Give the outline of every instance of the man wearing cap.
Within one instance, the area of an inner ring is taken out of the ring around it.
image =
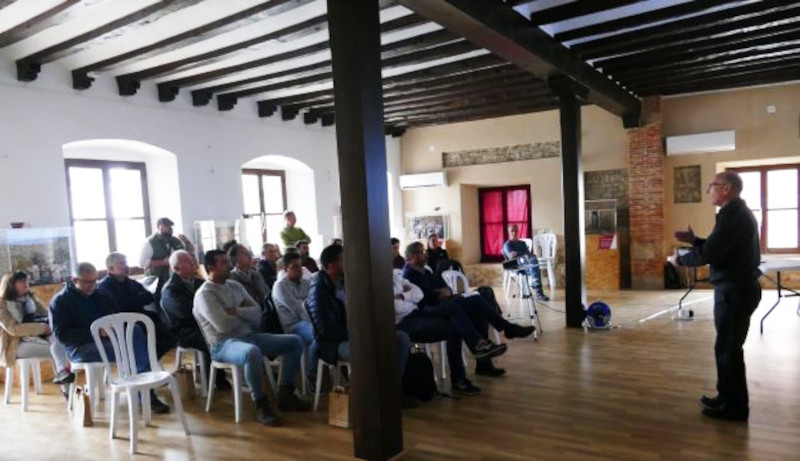
[[[169,278],[170,273],[169,260],[169,256],[174,252],[178,250],[185,249],[183,243],[177,238],[173,236],[173,222],[168,218],[164,217],[157,220],[157,232],[150,236],[144,245],[139,259],[140,265],[145,271],[146,275],[158,277],[158,283],[155,295],[159,297],[162,288]]]

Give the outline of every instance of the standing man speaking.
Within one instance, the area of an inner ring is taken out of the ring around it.
[[[676,252],[668,258],[671,263],[687,266],[711,265],[710,281],[714,286],[714,318],[717,335],[715,346],[718,396],[714,397],[701,397],[704,415],[717,419],[744,421],[749,418],[749,402],[744,362],[743,345],[748,332],[751,316],[761,300],[761,287],[758,281],[760,258],[759,229],[755,217],[740,196],[743,187],[741,177],[735,172],[726,171],[717,174],[707,188],[707,194],[712,204],[720,207],[713,231],[706,239],[696,238],[690,226],[686,231],[675,231],[675,239],[693,245],[693,251],[680,257]]]

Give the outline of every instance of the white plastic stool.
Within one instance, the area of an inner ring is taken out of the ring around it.
[[[98,410],[99,401],[104,399],[105,391],[105,386],[107,379],[105,367],[103,362],[71,362],[71,370],[75,373],[81,370],[85,371],[86,375],[86,384],[89,390],[89,394],[91,398],[92,411],[93,417]],[[68,409],[72,411],[73,405],[74,388],[75,383],[69,385]]]
[[[193,348],[186,348],[178,346],[176,351],[175,370],[177,371],[181,366],[184,354],[187,353],[193,353],[195,366],[192,369],[195,376],[194,383],[199,381],[201,388],[201,395],[206,398],[208,391],[208,372],[206,368],[203,352]],[[200,372],[200,380],[197,379],[196,368],[199,364]]]
[[[243,389],[242,383],[243,379],[243,366],[225,362],[212,361],[208,385],[208,390],[206,407],[205,411],[210,412],[215,387],[217,370],[231,370],[233,381],[234,404],[235,412],[235,422],[240,424],[242,407],[241,396]],[[278,391],[274,377],[271,370],[272,365],[267,357],[263,357],[263,361],[265,370],[271,386],[276,396]]]
[[[37,394],[41,394],[42,390],[41,379],[41,362],[46,361],[51,361],[51,357],[32,357],[34,358],[16,359],[16,363],[20,366],[21,374],[20,383],[22,403],[21,410],[26,412],[28,408],[28,392],[30,371],[33,372],[34,389]],[[4,403],[9,405],[10,401],[11,388],[13,387],[14,367],[6,367],[5,388]]]
[[[332,365],[327,363],[321,359],[318,359],[314,404],[313,410],[317,412],[321,393],[322,379],[322,374],[325,367],[334,369],[334,385],[341,383],[340,371],[342,366],[346,366],[348,370],[348,374],[352,374],[350,363],[345,361],[338,361],[336,365]]]

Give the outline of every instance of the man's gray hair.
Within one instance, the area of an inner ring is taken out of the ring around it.
[[[95,273],[97,271],[94,265],[88,262],[82,262],[78,264],[74,275],[78,278],[85,274]]]
[[[721,172],[720,176],[723,181],[731,187],[731,191],[737,195],[741,193],[743,189],[743,183],[741,178],[739,174],[733,171],[727,171]]]
[[[174,270],[179,263],[181,255],[185,255],[191,258],[191,254],[188,251],[184,250],[177,250],[170,255],[169,260],[169,267]]]
[[[112,252],[108,254],[108,255],[105,262],[106,264],[106,268],[110,268],[111,267],[115,264],[120,261],[126,260],[127,259],[125,255],[121,253],[117,252]]]

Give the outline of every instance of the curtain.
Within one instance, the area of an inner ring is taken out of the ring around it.
[[[504,223],[503,192],[499,190],[481,190],[480,194],[483,242],[482,249],[483,256],[495,257],[502,254],[502,248],[504,241]]]
[[[508,238],[507,227],[512,224],[516,224],[519,228],[519,238],[530,238],[531,233],[529,212],[530,208],[529,199],[529,186],[514,186],[510,187],[480,189],[479,194],[481,217],[481,239],[482,259],[486,261],[502,260],[502,248],[504,243]]]
[[[506,204],[507,225],[516,224],[519,228],[518,238],[530,238],[529,219],[529,206],[528,202],[529,198],[528,187],[506,190]]]

